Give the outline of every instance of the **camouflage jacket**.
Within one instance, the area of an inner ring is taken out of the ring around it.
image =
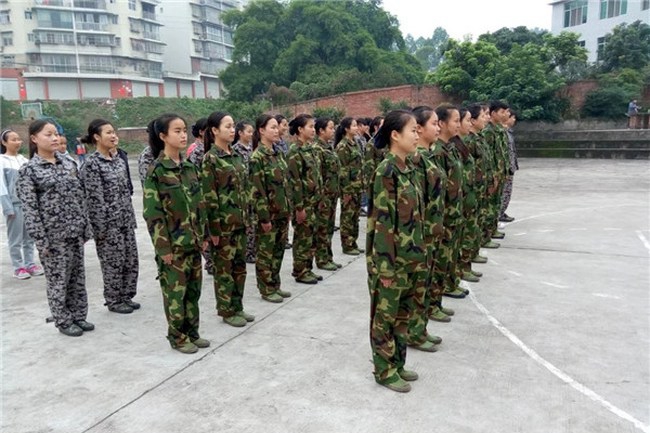
[[[231,148],[229,153],[213,145],[202,159],[201,174],[203,197],[205,205],[208,231],[211,236],[221,236],[228,235],[236,230],[245,228],[248,218],[248,198],[249,194],[248,181],[248,169],[242,156]]]
[[[251,155],[252,157],[253,149],[252,144],[247,147],[240,142],[238,142],[232,145],[232,149],[234,150],[242,156],[247,166],[248,166],[250,159]]]
[[[486,170],[484,158],[484,152],[482,144],[482,137],[476,133],[470,132],[463,140],[474,160],[475,165],[474,178],[475,184],[478,189],[485,185],[486,177]]]
[[[128,173],[124,160],[115,153],[112,158],[108,158],[96,151],[87,158],[81,170],[81,178],[84,186],[89,216],[95,237],[101,237],[105,236],[109,228],[119,228],[136,229],[136,224],[135,214],[131,198],[128,180]]]
[[[344,137],[338,144],[336,148],[336,152],[341,165],[341,169],[339,178],[341,194],[348,194],[352,195],[361,193],[363,189],[362,168],[362,157],[360,149],[355,141],[349,141]]]
[[[288,171],[288,177],[292,203],[295,210],[302,210],[308,207],[313,207],[320,199],[320,195],[322,192],[322,179],[317,151],[313,145],[309,143],[299,145],[295,143],[290,145],[287,157]]]
[[[493,158],[493,164],[495,168],[493,175],[497,177],[501,180],[505,178],[508,174],[509,164],[507,134],[504,128],[500,125],[492,123],[489,123],[482,132],[486,142],[487,146],[491,150]]]
[[[477,205],[477,199],[475,179],[476,175],[476,161],[471,153],[470,148],[466,146],[464,141],[459,136],[455,136],[451,141],[456,149],[462,164],[462,171],[463,179],[462,183],[463,197],[463,206],[465,213],[465,217],[469,216],[472,211]]]
[[[83,186],[76,163],[62,154],[55,153],[56,162],[52,163],[36,155],[19,169],[16,191],[22,205],[25,218],[25,225],[30,236],[34,241],[40,253],[56,244],[57,240],[83,237],[86,241],[92,237],[92,231],[88,216]]]
[[[363,164],[363,176],[364,184],[370,189],[373,185],[373,177],[376,169],[379,164],[384,158],[387,152],[386,148],[381,149],[377,149],[374,144],[374,139],[371,139],[367,144],[365,148]]]
[[[205,147],[203,143],[197,142],[194,148],[187,158],[187,160],[193,164],[197,167],[201,167],[202,160],[205,154]]]
[[[452,143],[445,143],[439,138],[435,145],[434,155],[441,160],[440,167],[444,168],[447,176],[445,202],[445,217],[444,215],[445,226],[452,226],[460,224],[463,217],[463,210],[462,206],[463,200],[463,193],[462,186],[463,182],[462,163],[458,151]]]
[[[154,247],[156,255],[161,257],[179,251],[200,250],[204,238],[205,212],[198,170],[193,164],[186,160],[181,160],[178,164],[162,152],[150,167],[144,185],[144,209],[143,213]]]
[[[376,169],[369,208],[367,251],[367,258],[370,263],[371,272],[377,274],[382,278],[393,278],[399,273],[427,270],[427,250],[424,239],[423,205],[415,169],[411,163],[402,163],[393,153],[387,153],[385,158]]]
[[[283,218],[288,218],[291,213],[291,209],[288,194],[289,188],[286,175],[288,168],[282,152],[274,148],[270,149],[261,143],[251,156],[250,166],[251,197],[254,210],[260,222],[264,223]]]
[[[424,237],[428,244],[432,243],[434,239],[441,239],[443,232],[444,208],[445,191],[442,187],[443,183],[446,179],[446,174],[435,163],[430,151],[419,146],[412,158],[413,163],[416,169],[415,175],[422,194],[424,213]]]
[[[152,152],[151,147],[147,145],[143,150],[140,155],[138,159],[138,171],[142,186],[144,186],[145,179],[146,179],[149,167],[150,167],[155,159]]]
[[[339,196],[339,175],[341,167],[338,156],[332,146],[328,143],[326,143],[319,139],[313,145],[319,160],[323,186],[322,192],[324,196],[335,197]]]

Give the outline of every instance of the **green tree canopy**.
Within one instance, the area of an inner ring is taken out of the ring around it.
[[[450,40],[447,44],[442,63],[435,71],[427,76],[426,81],[440,86],[442,91],[467,102],[497,99],[505,100],[517,110],[521,119],[538,120],[558,120],[566,106],[566,102],[558,98],[557,92],[566,83],[561,70],[574,62],[586,62],[586,51],[577,45],[577,36],[573,34],[563,34],[554,36],[546,32],[537,32],[525,31],[525,27],[512,30],[503,29],[493,34],[483,35],[475,42]]]
[[[405,38],[405,41],[408,52],[413,55],[419,60],[423,68],[430,71],[435,69],[441,61],[444,49],[449,39],[449,36],[445,28],[437,27],[430,38],[419,37],[418,39],[414,39],[413,36],[409,35]]]
[[[602,66],[601,67],[604,72],[608,72],[624,68],[637,69],[641,69],[650,64],[650,25],[640,21],[636,21],[629,25],[624,23],[617,26],[608,34],[605,37],[606,42],[601,53]]]
[[[384,11],[379,0],[349,0],[334,2],[322,0],[293,0],[286,2],[275,0],[253,0],[243,11],[233,10],[224,15],[224,22],[235,29],[234,40],[233,63],[220,75],[231,100],[251,100],[262,95],[269,95],[268,89],[272,84],[289,88],[301,99],[369,88],[405,84],[420,84],[424,78],[424,72],[417,59],[408,54],[396,18]]]

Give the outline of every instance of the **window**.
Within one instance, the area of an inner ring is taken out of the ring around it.
[[[128,4],[129,10],[135,11],[136,9],[136,0],[128,0]]]
[[[564,4],[564,27],[569,27],[581,25],[586,23],[587,21],[588,4],[587,0],[574,0]]]
[[[607,38],[605,37],[599,37],[597,40],[597,60],[602,60],[603,53],[605,46],[607,42]]]
[[[579,41],[578,40],[577,45],[580,47],[584,48],[586,46],[586,42],[584,41]]]
[[[30,10],[25,10],[24,15],[25,19],[27,20],[31,20],[32,18],[32,11]]]
[[[2,38],[2,45],[5,46],[12,46],[13,44],[13,32],[2,32],[1,36]]]
[[[10,18],[10,11],[8,10],[4,10],[0,11],[0,24],[9,24],[11,23]]]
[[[71,29],[73,28],[72,19],[72,14],[69,12],[65,12],[45,10],[39,10],[37,13],[38,26],[41,27],[54,28]]]
[[[650,0],[642,0],[641,6],[641,10],[646,10],[650,9]]]
[[[627,0],[601,0],[600,5],[600,19],[605,19],[615,17],[621,15],[625,15],[627,12]]]
[[[0,66],[5,67],[15,67],[15,56],[11,55],[3,55],[1,59],[1,61]]]

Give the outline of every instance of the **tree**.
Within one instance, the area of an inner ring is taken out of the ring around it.
[[[408,52],[413,55],[419,60],[423,68],[430,71],[435,69],[440,62],[446,44],[449,39],[449,35],[444,28],[438,27],[434,31],[432,37],[427,39],[421,37],[416,40],[409,34],[405,39],[405,44]]]
[[[442,63],[434,72],[428,75],[426,81],[439,85],[442,91],[467,102],[501,99],[506,101],[517,110],[521,119],[531,119],[558,120],[567,104],[556,96],[557,92],[565,83],[557,68],[554,58],[568,58],[575,54],[573,45],[568,53],[556,53],[564,44],[548,44],[538,45],[537,40],[521,45],[513,42],[506,52],[502,52],[494,43],[479,38],[477,42],[466,41],[461,43],[454,40],[449,41]]]
[[[502,28],[492,33],[486,33],[479,36],[478,40],[494,44],[502,54],[509,54],[511,51],[514,45],[524,46],[529,43],[532,43],[539,46],[543,45],[544,37],[549,34],[548,31],[540,29],[533,29],[531,30],[524,26],[519,26],[514,28]]]
[[[617,26],[608,34],[605,37],[606,42],[600,54],[602,65],[601,67],[604,72],[608,72],[623,68],[640,69],[650,64],[650,25],[636,20],[634,23],[628,25],[624,23]]]
[[[347,0],[339,2],[304,0],[279,1],[275,0],[253,0],[243,11],[231,11],[224,15],[224,22],[235,29],[234,40],[233,63],[220,75],[231,100],[251,100],[267,93],[272,83],[291,89],[300,99],[388,85],[421,84],[425,75],[417,59],[407,53],[396,19],[381,8],[380,0]]]

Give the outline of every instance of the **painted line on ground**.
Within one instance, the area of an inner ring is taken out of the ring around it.
[[[513,236],[520,236],[528,234],[525,232],[519,232],[521,233],[517,233],[510,235]]]
[[[624,229],[620,228],[605,228],[602,230],[607,231],[621,231]]]
[[[570,231],[587,231],[587,228],[571,228]]]
[[[650,427],[618,407],[606,400],[594,391],[577,381],[545,359],[540,356],[537,352],[528,346],[513,333],[496,319],[476,298],[473,292],[470,292],[469,297],[475,305],[501,333],[531,358],[561,380],[573,388],[593,401],[600,404],[616,416],[633,424],[635,428],[645,433],[650,433]]]
[[[549,282],[543,281],[541,281],[541,283],[555,288],[566,289],[570,287],[568,286],[562,285]]]
[[[648,251],[650,252],[650,243],[640,230],[637,230],[636,233],[638,237]]]
[[[593,296],[604,298],[613,299],[622,299],[619,297],[614,295],[599,293],[592,293]]]
[[[514,275],[518,277],[521,277],[522,275],[522,274],[515,271],[510,271],[512,270],[508,271],[509,273]]]

